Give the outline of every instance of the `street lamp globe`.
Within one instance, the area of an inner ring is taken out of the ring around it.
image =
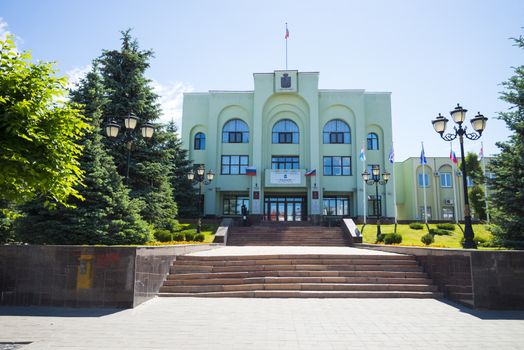
[[[383,181],[387,183],[388,180],[389,182],[390,177],[390,173],[386,171],[384,171],[384,173],[382,175]]]
[[[480,134],[482,134],[486,126],[486,121],[487,123],[488,118],[483,116],[479,111],[478,113],[475,117],[470,120],[472,126],[474,130]]]
[[[366,171],[368,170],[364,171],[362,174],[362,177],[365,182],[369,181],[369,178],[370,174]]]
[[[210,183],[213,179],[215,174],[210,170],[209,170],[207,174],[207,179]]]
[[[114,121],[109,121],[111,122],[107,123],[105,127],[106,135],[111,138],[115,138],[117,137],[120,130],[120,126]]]
[[[188,180],[193,181],[195,176],[194,172],[192,171],[188,173],[187,176]]]
[[[197,174],[200,178],[201,177],[203,176],[205,172],[205,168],[202,166],[201,166],[197,168]]]
[[[449,120],[443,116],[439,113],[439,114],[436,119],[432,121],[433,126],[436,132],[442,135],[446,128],[447,123]]]
[[[463,123],[465,121],[466,115],[467,110],[461,107],[460,104],[457,104],[457,107],[456,107],[450,112],[451,116],[455,123],[459,124],[459,125]]]
[[[154,132],[154,128],[153,124],[149,123],[145,123],[141,128],[141,131],[143,138],[148,139],[149,139],[153,136]]]
[[[124,122],[125,128],[131,130],[131,131],[134,130],[137,124],[139,118],[133,113],[131,112],[124,118]]]

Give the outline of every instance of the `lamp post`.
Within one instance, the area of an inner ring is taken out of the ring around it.
[[[124,119],[124,135],[123,139],[125,143],[126,141],[128,151],[127,156],[127,162],[125,180],[126,185],[128,185],[129,179],[129,172],[131,155],[131,151],[133,142],[136,138],[133,132],[135,129],[139,120],[139,119],[135,114],[131,112]],[[109,138],[116,139],[120,131],[121,127],[115,120],[111,120],[110,122],[106,123],[105,128],[106,134]],[[151,123],[147,122],[141,126],[141,133],[143,138],[147,140],[153,136],[154,131],[154,127]]]
[[[187,175],[188,180],[193,181],[197,181],[199,185],[198,208],[197,233],[201,233],[201,204],[202,184],[206,185],[210,184],[213,179],[215,174],[210,169],[204,177],[205,171],[204,166],[199,166],[196,170],[196,175],[194,171],[189,172]]]
[[[475,117],[470,120],[472,127],[476,132],[470,133],[466,133],[467,127],[462,125],[465,120],[467,110],[458,105],[450,112],[452,119],[458,126],[453,127],[455,133],[449,133],[444,135],[448,119],[443,116],[439,113],[436,119],[432,121],[433,126],[436,132],[440,134],[441,138],[447,141],[451,141],[459,137],[462,162],[461,167],[463,183],[464,199],[464,219],[465,223],[464,238],[464,248],[476,248],[476,244],[474,240],[474,234],[472,226],[471,215],[467,190],[467,176],[463,144],[464,140],[464,136],[471,140],[476,140],[480,138],[486,126],[486,121],[489,119],[478,113]]]
[[[390,177],[390,172],[384,171],[380,176],[380,169],[379,165],[372,165],[372,174],[369,174],[367,170],[362,173],[363,180],[369,185],[375,185],[376,189],[375,205],[376,205],[375,211],[377,224],[377,240],[381,234],[380,221],[380,210],[378,198],[378,184],[384,185],[387,183]]]

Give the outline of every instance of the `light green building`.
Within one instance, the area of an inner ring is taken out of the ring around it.
[[[420,164],[420,157],[410,157],[404,161],[395,163],[395,171],[394,175],[396,190],[396,201],[398,213],[398,220],[424,220],[425,212],[428,220],[447,221],[464,221],[464,197],[462,173],[449,157],[426,157],[427,163],[424,167]],[[426,210],[424,213],[424,192],[426,197]],[[473,185],[468,175],[468,187]],[[489,157],[484,160],[489,163]],[[488,177],[493,175],[486,173]]]
[[[183,102],[182,139],[194,164],[205,166],[206,171],[213,170],[216,175],[212,182],[203,188],[204,215],[223,217],[240,215],[242,203],[248,208],[250,216],[257,219],[281,221],[310,221],[317,222],[326,217],[350,217],[361,219],[365,211],[374,216],[375,187],[364,185],[361,175],[365,168],[377,163],[382,171],[394,171],[388,159],[392,143],[391,95],[386,92],[370,92],[355,89],[329,90],[318,89],[319,73],[289,70],[254,74],[254,91],[211,91],[203,93],[185,93]],[[391,180],[388,184],[379,186],[379,202],[383,217],[394,217],[393,185]],[[362,147],[365,152],[365,163],[358,158]]]

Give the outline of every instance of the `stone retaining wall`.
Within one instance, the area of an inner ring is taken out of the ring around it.
[[[169,270],[169,267],[176,256],[191,252],[212,249],[221,245],[196,245],[167,246],[157,247],[101,247],[79,246],[0,246],[0,305],[25,305],[79,307],[102,307],[131,308],[151,298],[156,294]]]

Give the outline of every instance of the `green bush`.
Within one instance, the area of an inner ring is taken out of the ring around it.
[[[436,225],[438,229],[441,229],[450,231],[454,231],[456,227],[455,224],[449,223],[440,223]]]
[[[185,239],[185,237],[183,233],[179,232],[175,232],[173,235],[173,241],[184,241]]]
[[[194,241],[194,240],[196,233],[196,229],[188,229],[181,232],[183,233],[185,237],[185,241]]]
[[[422,230],[424,227],[425,226],[421,223],[415,222],[410,224],[409,223],[409,227],[412,229],[417,230]]]
[[[203,242],[205,238],[204,234],[200,233],[194,236],[194,241],[199,242]]]
[[[375,243],[383,243],[385,238],[386,234],[382,234],[384,233],[380,234],[377,238]]]
[[[154,235],[155,239],[160,242],[166,242],[173,241],[173,233],[168,230],[158,229],[156,229]]]
[[[451,233],[450,231],[443,229],[435,228],[433,228],[429,230],[429,233],[433,235],[450,235]]]
[[[434,236],[432,234],[428,233],[421,237],[421,242],[428,246],[433,243],[434,243]]]
[[[402,237],[400,234],[394,233],[389,233],[391,234],[386,234],[384,238],[384,243],[387,244],[398,244],[402,242]]]

